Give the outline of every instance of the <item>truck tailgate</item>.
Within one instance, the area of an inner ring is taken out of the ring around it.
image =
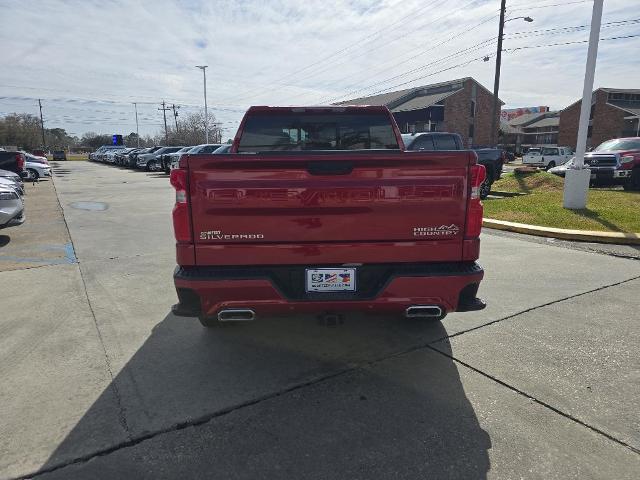
[[[189,169],[189,192],[196,259],[198,263],[211,261],[210,252],[221,252],[221,246],[330,244],[343,245],[370,244],[380,242],[422,247],[425,259],[459,260],[461,254],[469,181],[469,164],[476,159],[472,152],[455,152],[385,152],[276,155],[228,155],[184,156],[181,163]]]

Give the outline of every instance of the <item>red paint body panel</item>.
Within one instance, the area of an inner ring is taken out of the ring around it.
[[[227,155],[182,157],[189,169],[190,204],[198,265],[230,264],[226,254],[237,250],[225,246],[244,245],[272,245],[273,249],[255,249],[272,255],[280,251],[286,255],[304,248],[308,255],[317,255],[334,243],[336,251],[355,244],[367,243],[367,258],[380,242],[378,249],[382,255],[398,242],[411,242],[413,248],[399,248],[393,261],[417,261],[422,250],[423,260],[460,260],[469,186],[468,171],[476,156],[468,152],[425,153],[421,152],[372,153],[290,156]],[[346,175],[311,175],[306,166],[313,161],[352,163],[353,171]],[[414,229],[433,228],[445,225],[457,229],[444,235],[431,235],[424,231],[416,233]],[[263,253],[258,253],[258,258],[244,257],[239,264],[264,263]],[[350,251],[341,259],[334,253],[328,262],[353,262]],[[280,263],[282,258],[272,258],[269,263]],[[303,247],[307,242],[318,246]]]
[[[461,247],[459,241],[434,241],[432,242],[386,242],[294,243],[209,245],[197,249],[197,265],[259,265],[314,264],[373,263],[447,261],[461,260]]]
[[[402,313],[410,305],[439,305],[445,312],[457,310],[459,300],[471,289],[473,298],[483,274],[481,269],[468,272],[454,269],[445,275],[423,273],[394,276],[385,284],[368,277],[370,284],[380,285],[374,298],[360,293],[346,299],[302,295],[286,298],[274,284],[273,279],[233,277],[233,272],[267,266],[287,269],[280,280],[303,289],[300,278],[288,273],[289,269],[300,271],[308,266],[374,265],[401,265],[451,263],[455,266],[475,261],[480,253],[477,231],[468,227],[477,223],[483,209],[477,197],[472,198],[472,167],[477,164],[477,155],[472,151],[438,152],[404,152],[398,128],[386,107],[332,107],[335,111],[361,109],[387,113],[402,150],[275,151],[266,153],[234,153],[219,155],[183,155],[180,160],[180,197],[184,207],[174,218],[174,225],[181,226],[179,237],[185,237],[184,225],[190,224],[192,243],[178,242],[177,261],[180,266],[212,267],[213,276],[199,279],[183,276],[175,277],[176,287],[183,293],[184,305],[176,310],[212,316],[224,308],[251,308],[259,315],[332,309]],[[246,116],[236,136],[231,152],[237,152]],[[230,278],[216,278],[215,271],[230,273]],[[252,107],[249,111],[267,111],[272,107]]]

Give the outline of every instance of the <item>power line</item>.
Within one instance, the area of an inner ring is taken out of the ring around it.
[[[399,74],[387,78],[354,91],[327,100],[327,102],[332,102],[340,98],[347,96],[353,96],[374,87],[381,85],[390,81],[398,79],[425,69],[428,67],[441,62],[447,60],[466,54],[470,53],[489,46],[496,42],[495,37],[483,41],[461,50],[440,58],[421,66]]]
[[[514,40],[518,38],[526,38],[536,36],[558,35],[577,32],[590,27],[590,25],[582,25],[570,27],[561,27],[549,29],[524,31],[510,33],[504,35]],[[631,20],[626,20],[604,23],[601,27],[602,29],[609,28],[617,28],[636,25],[636,24],[640,23],[640,19],[629,19]]]
[[[515,8],[510,7],[506,9],[510,12],[513,12],[525,10],[539,9],[553,7],[559,7],[583,3],[589,3],[593,0],[576,0],[571,2],[548,4],[544,5],[528,6],[524,6],[520,7],[520,5],[526,5],[524,4],[519,4],[515,5]]]
[[[420,76],[404,82],[390,86],[378,91],[369,94],[368,96],[377,95],[409,84],[422,79],[439,74],[440,73],[467,65],[480,59],[487,60],[496,54],[492,54],[490,55],[474,58],[462,63],[457,64],[426,75]],[[589,40],[580,40],[582,41],[563,42],[532,46],[518,47],[511,49],[504,49],[504,51],[509,51],[511,52],[524,49],[548,47],[583,43],[587,43]],[[640,33],[636,34],[602,38],[600,40],[605,41],[616,40],[640,37]]]
[[[376,47],[372,47],[356,55],[341,59],[337,59],[338,63],[334,61],[324,62],[320,69],[316,70],[312,73],[296,80],[297,83],[313,77],[336,66],[363,56],[368,54],[375,50],[389,45],[409,35],[420,28],[427,26],[452,15],[457,12],[466,8],[477,2],[479,0],[472,0],[467,3],[456,8],[438,17],[420,25],[412,29],[405,29],[401,35],[389,39],[388,30],[385,32],[385,36],[381,39],[386,40],[384,44]],[[263,94],[264,90],[248,97],[244,97],[243,100],[247,100]],[[267,92],[277,90],[283,85],[278,85],[266,90]],[[355,45],[359,48],[361,48],[371,41]],[[290,76],[299,73],[306,68],[295,71]],[[226,100],[234,100],[239,97],[234,96]],[[428,7],[422,7],[423,10]],[[330,59],[330,56],[324,59]],[[316,64],[321,62],[315,62]],[[431,6],[432,4],[427,5]]]
[[[504,51],[509,51],[511,52],[519,50],[547,47],[559,46],[575,44],[588,43],[589,39],[585,40],[565,42],[528,46],[517,47],[508,49],[504,49]],[[603,38],[598,39],[601,41],[606,41],[624,39],[640,37],[640,33],[634,34],[622,36],[618,36]]]
[[[282,81],[292,77],[302,72],[309,70],[317,65],[322,64],[328,60],[345,52],[353,48],[358,48],[362,46],[362,42],[370,42],[370,39],[380,34],[383,30],[387,34],[390,28],[410,17],[418,11],[430,7],[440,0],[433,0],[431,3],[425,6],[421,5],[410,11],[410,12],[394,22],[384,27],[386,28],[376,30],[372,33],[352,42],[351,44],[338,50],[311,63],[276,79],[270,83],[281,86]],[[227,101],[236,99],[237,98],[245,98],[246,94],[252,92],[249,90],[244,92],[227,98]],[[254,98],[251,96],[247,98]]]
[[[447,43],[452,40],[456,39],[495,18],[496,14],[470,27],[463,27],[461,34],[457,33],[447,38],[440,42],[429,47],[429,49],[421,51],[404,60],[403,60],[383,69],[378,69],[374,75],[383,73],[396,67],[428,53],[432,53],[434,49]],[[307,94],[306,93],[295,95],[288,99],[300,97]],[[353,74],[340,79],[343,81],[347,78],[355,76]],[[427,64],[428,66],[439,62],[435,61]],[[351,88],[356,86],[354,83],[346,88]],[[363,90],[361,87],[354,92],[357,92]],[[355,75],[360,75],[363,73],[359,71]],[[416,69],[417,70],[427,67],[423,66]],[[368,71],[368,77],[372,76]],[[409,73],[414,71],[412,69]],[[442,58],[448,58],[448,56]],[[321,100],[322,103],[325,100]]]

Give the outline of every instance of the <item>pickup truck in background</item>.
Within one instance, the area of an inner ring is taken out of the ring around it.
[[[25,164],[26,159],[24,153],[17,151],[0,151],[0,170],[5,170],[16,173],[21,176],[24,176],[24,172]]]
[[[207,327],[274,314],[304,312],[335,315],[352,310],[401,315],[410,318],[441,320],[448,312],[479,310],[486,305],[476,295],[484,272],[478,263],[483,208],[478,191],[485,177],[485,168],[477,163],[477,154],[471,151],[405,151],[401,135],[389,110],[382,106],[355,107],[251,107],[244,116],[229,153],[216,155],[183,155],[170,177],[177,196],[173,213],[178,265],[173,275],[179,301],[172,310],[178,316],[196,316]]]
[[[412,134],[402,134],[402,138],[404,142],[406,151],[431,151],[436,150],[441,151],[464,150],[462,139],[459,134],[444,132],[423,132]],[[476,153],[478,157],[478,163],[485,166],[486,173],[486,177],[480,188],[480,198],[485,199],[489,194],[493,183],[500,178],[503,170],[503,166],[506,161],[506,153],[503,149],[499,149],[480,147],[482,148],[472,148]]]
[[[523,156],[523,165],[541,167],[547,170],[564,164],[570,160],[573,156],[573,151],[568,147],[531,147]]]
[[[589,152],[585,153],[584,164],[591,172],[590,185],[622,185],[626,191],[640,191],[640,137],[628,137],[608,140],[599,145]],[[572,168],[574,163],[574,158],[563,165],[550,169],[549,172],[564,178],[567,170]]]

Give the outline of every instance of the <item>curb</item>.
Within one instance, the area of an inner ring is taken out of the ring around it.
[[[483,227],[532,235],[562,239],[567,240],[587,242],[620,244],[631,245],[640,245],[640,233],[606,232],[564,229],[549,227],[545,227],[485,218],[483,220]]]

